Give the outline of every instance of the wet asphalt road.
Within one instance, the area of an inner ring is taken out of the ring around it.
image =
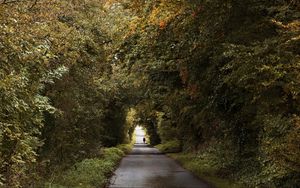
[[[144,136],[144,132],[139,126],[136,130],[136,143],[134,147],[132,152],[123,159],[119,167],[116,171],[110,182],[110,188],[211,188],[213,187],[195,177],[191,173],[184,169],[173,160],[162,154],[158,150],[147,145],[142,143],[142,139]]]

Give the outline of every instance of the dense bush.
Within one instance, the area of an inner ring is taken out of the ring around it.
[[[107,62],[107,54],[112,48],[109,44],[112,39],[106,33],[104,23],[109,23],[103,11],[104,4],[100,1],[88,1],[84,2],[78,1],[28,1],[0,1],[0,186],[15,187],[34,186],[39,178],[49,176],[54,172],[69,166],[77,161],[94,155],[98,149],[104,146],[114,146],[130,139],[128,132],[131,128],[125,124],[127,107],[123,102],[125,98],[120,91],[121,86],[114,81],[111,75],[111,64]]]
[[[210,182],[215,186],[219,188],[242,188],[246,186],[244,185],[235,183],[235,181],[230,180],[232,181],[225,180],[221,177],[226,173],[228,177],[228,172],[222,172],[224,173],[222,174],[218,174],[219,172],[220,166],[213,161],[220,156],[209,153],[200,154],[190,153],[181,153],[179,154],[169,154],[170,156],[171,157],[178,161],[184,168],[188,169],[198,176],[203,178]]]
[[[49,182],[44,186],[57,188],[60,187],[69,187],[88,188],[105,187],[106,184],[109,183],[109,179],[113,171],[114,171],[120,160],[131,147],[130,145],[121,145],[117,147],[105,148],[101,150],[98,157],[89,159],[85,159],[80,162],[75,163],[70,169],[66,171],[59,175],[59,177],[54,178],[52,182]]]
[[[179,140],[173,140],[166,142],[167,143],[160,144],[156,146],[161,152],[168,153],[174,153],[179,152],[183,149],[181,149],[181,144]]]

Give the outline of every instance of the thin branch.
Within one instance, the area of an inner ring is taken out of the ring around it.
[[[29,10],[33,9],[36,4],[37,4],[38,0],[34,0],[34,2],[28,10]]]

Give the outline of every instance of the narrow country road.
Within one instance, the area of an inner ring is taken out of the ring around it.
[[[131,153],[123,159],[119,167],[115,172],[115,175],[112,177],[109,188],[211,188],[213,187],[195,177],[191,173],[184,169],[180,166],[173,160],[169,158],[161,153],[156,149],[148,146],[147,144],[143,144],[142,140],[145,134],[143,130],[139,126],[136,130],[136,143]]]

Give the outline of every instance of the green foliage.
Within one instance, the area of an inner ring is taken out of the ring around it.
[[[299,129],[295,127],[295,122],[299,115],[299,14],[298,7],[294,1],[263,1],[259,2],[250,0],[244,2],[212,0],[212,1],[173,2],[169,1],[152,1],[142,5],[136,13],[138,22],[128,24],[135,29],[127,34],[123,43],[119,46],[118,53],[119,57],[116,70],[123,72],[130,80],[137,79],[143,94],[138,93],[137,108],[138,114],[141,119],[140,123],[145,125],[150,136],[150,142],[158,143],[161,139],[163,145],[173,141],[175,137],[179,139],[184,149],[188,151],[199,151],[210,154],[206,159],[214,162],[215,176],[227,176],[253,186],[280,187],[295,187],[298,183],[299,173],[298,157],[295,157],[299,150],[294,144],[299,143],[299,139],[296,135]],[[200,166],[195,163],[196,169]]]
[[[297,125],[299,118],[295,117],[292,121],[284,117],[269,117],[267,118],[263,118],[264,120],[263,128],[260,139],[261,140],[260,155],[260,162],[263,167],[262,171],[258,176],[267,177],[269,181],[273,182],[273,186],[288,187],[300,181],[299,177],[295,174],[299,174],[299,170],[297,166],[299,162],[299,151],[295,148],[299,141],[299,136],[294,135],[299,133],[299,126]],[[282,182],[281,180],[287,177],[293,178],[294,182]],[[267,182],[262,182],[260,183],[264,184]],[[262,179],[265,180],[265,178]]]
[[[198,156],[200,155],[189,153],[183,153],[179,154],[169,154],[169,157],[170,156],[176,160],[187,169],[191,171],[197,175],[198,176],[208,181],[215,186],[221,188],[241,188],[246,186],[244,185],[234,183],[234,181],[229,179],[221,178],[216,177],[216,169],[215,164],[213,164],[211,159],[208,158],[207,159],[205,155]]]
[[[129,139],[127,131],[123,126],[125,120],[126,108],[122,103],[123,99],[120,90],[120,86],[110,79],[111,68],[110,63],[106,63],[106,50],[110,51],[112,47],[107,45],[111,40],[103,30],[99,26],[106,22],[102,2],[96,1],[89,1],[84,3],[79,1],[54,1],[50,3],[43,0],[36,3],[29,1],[0,2],[0,125],[0,183],[10,187],[33,186],[40,176],[47,177],[52,172],[71,165],[77,161],[89,156],[94,156],[99,147],[115,145]]]
[[[157,117],[158,121],[158,131],[157,131],[161,139],[162,143],[167,142],[174,139],[178,137],[177,133],[176,124],[170,120],[165,117],[166,115],[162,113],[158,113]]]
[[[63,177],[62,184],[73,187],[101,187],[105,184],[107,180],[105,177],[105,173],[109,172],[113,170],[113,165],[114,164],[109,161],[107,161],[99,159],[86,159],[80,163],[76,163],[74,169],[67,172],[66,175],[61,176]]]
[[[108,159],[114,162],[115,162],[119,161],[120,157],[120,156],[124,156],[124,152],[121,149],[117,148],[105,148],[103,152],[103,154],[104,152],[103,157]]]
[[[28,174],[36,160],[36,151],[43,144],[39,137],[40,132],[43,127],[43,112],[54,113],[56,109],[50,105],[48,98],[42,95],[46,83],[50,83],[57,79],[61,78],[64,73],[68,70],[65,66],[57,64],[49,68],[49,61],[53,61],[55,57],[51,55],[52,52],[47,51],[49,47],[44,41],[31,41],[25,28],[24,35],[19,36],[15,36],[13,22],[4,23],[1,19],[0,26],[7,29],[1,29],[0,48],[0,116],[0,157],[1,159],[0,164],[1,184],[2,180],[12,187],[19,187],[21,182],[31,178]],[[1,17],[8,11],[4,9],[1,13]],[[12,31],[8,33],[7,28],[10,28]],[[11,20],[18,19],[18,15],[13,15],[17,17]]]
[[[188,1],[155,0],[151,1],[125,0],[95,1],[42,1],[35,2],[27,1],[4,1],[0,7],[0,186],[12,187],[33,186],[39,177],[49,177],[52,172],[60,171],[88,158],[96,157],[103,146],[115,146],[121,143],[129,143],[136,123],[146,127],[152,145],[162,143],[161,147],[166,150],[181,146],[185,151],[202,153],[200,162],[191,163],[197,170],[203,164],[208,164],[209,168],[202,171],[213,169],[213,175],[232,178],[253,186],[278,187],[296,187],[299,183],[299,119],[300,115],[299,100],[300,93],[299,34],[299,3],[295,0],[273,1],[263,1],[247,0],[242,2],[214,0]],[[84,167],[89,164],[95,168],[109,169],[110,164],[101,160],[85,160],[80,167],[80,173],[86,173]],[[115,162],[121,154],[113,149],[103,153]],[[70,171],[70,182],[77,176]],[[89,187],[91,182],[86,178],[84,186]],[[92,175],[94,179],[103,177]]]
[[[128,150],[129,145],[123,145],[113,148],[105,148],[100,152],[100,156],[96,158],[86,159],[80,162],[75,163],[71,168],[58,177],[51,183],[47,183],[44,187],[77,187],[88,188],[103,187],[109,182],[109,178],[113,171],[114,171],[120,160],[124,155],[124,150]]]
[[[129,153],[132,149],[133,145],[135,142],[133,142],[129,144],[121,144],[116,147],[121,150],[126,154]]]
[[[169,141],[165,143],[157,145],[156,147],[162,152],[165,153],[173,153],[180,152],[182,148],[181,149],[181,145],[180,141],[176,140],[171,140],[173,141]]]

